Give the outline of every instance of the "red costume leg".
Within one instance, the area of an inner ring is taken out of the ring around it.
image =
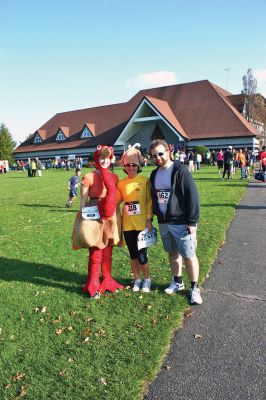
[[[93,247],[89,249],[88,274],[88,276],[87,283],[82,287],[83,292],[89,292],[90,296],[93,297],[96,293],[100,291],[100,273],[102,258],[102,250],[101,250],[97,248]]]
[[[114,292],[118,289],[123,289],[124,287],[118,283],[115,279],[113,279],[111,275],[112,265],[112,251],[113,247],[111,246],[107,246],[106,248],[102,250],[102,274],[103,280],[100,287],[100,293],[103,293],[107,290],[111,292]]]

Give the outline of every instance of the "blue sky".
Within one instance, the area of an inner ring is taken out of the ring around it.
[[[266,97],[266,0],[223,0],[186,0],[8,0],[0,0],[0,123],[5,123],[16,141],[23,141],[29,134],[34,132],[56,113],[66,111],[126,101],[141,89],[207,79],[235,94],[242,90],[242,77],[250,66],[258,80],[258,90]],[[225,68],[230,68],[226,74]]]

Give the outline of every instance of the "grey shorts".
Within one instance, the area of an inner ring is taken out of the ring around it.
[[[164,248],[168,253],[172,253],[178,251],[182,257],[186,258],[190,258],[196,254],[196,250],[197,244],[196,235],[192,235],[187,232],[187,225],[176,225],[166,223],[162,224],[159,224],[159,228]]]

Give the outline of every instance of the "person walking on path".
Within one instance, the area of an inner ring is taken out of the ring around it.
[[[223,175],[222,179],[224,179],[227,172],[227,175],[228,179],[232,178],[232,172],[234,155],[232,150],[232,146],[229,146],[227,150],[225,151],[224,156],[224,168]]]
[[[153,213],[157,216],[164,249],[169,255],[169,261],[173,279],[170,285],[165,291],[168,295],[184,289],[184,285],[182,277],[182,266],[181,257],[183,257],[188,275],[191,281],[190,300],[190,304],[202,304],[202,300],[198,284],[199,272],[199,263],[196,254],[196,248],[197,244],[196,237],[197,223],[199,219],[200,211],[199,193],[191,174],[186,167],[177,162],[171,161],[167,143],[163,140],[158,139],[151,142],[150,149],[151,156],[158,168],[151,172],[151,188],[153,209]]]

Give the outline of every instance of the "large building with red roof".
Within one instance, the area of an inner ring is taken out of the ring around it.
[[[236,148],[245,147],[252,149],[258,148],[261,133],[243,117],[244,103],[244,95],[234,95],[207,80],[142,90],[127,102],[123,103],[90,108],[59,113],[55,115],[42,126],[15,150],[14,155],[16,159],[24,159],[30,157],[37,157],[44,159],[73,156],[86,158],[90,153],[94,152],[98,144],[105,144],[114,146],[116,152],[121,153],[129,144],[140,143],[143,149],[149,149],[150,142],[155,138],[164,138],[168,143],[179,144],[180,148],[192,148],[197,145],[205,145],[211,149],[227,148],[229,144]]]

